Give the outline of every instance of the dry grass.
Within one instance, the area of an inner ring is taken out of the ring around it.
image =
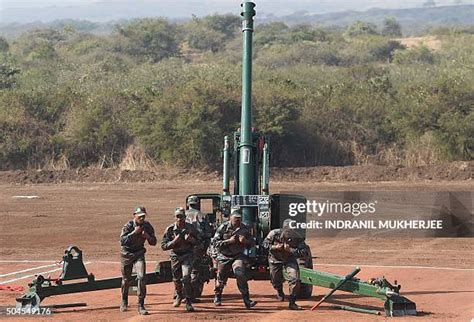
[[[425,46],[430,49],[435,51],[440,49],[442,44],[441,45],[441,40],[440,40],[435,36],[427,36],[425,37],[416,37],[404,38],[394,39],[409,48],[424,46]]]
[[[355,165],[374,165],[397,166],[414,167],[436,165],[448,161],[435,136],[431,133],[426,133],[422,136],[414,139],[404,147],[395,145],[378,150],[374,155],[368,155],[361,145],[351,141],[351,151],[354,156]]]
[[[67,170],[71,169],[69,159],[64,155],[60,155],[62,156],[58,159],[51,158],[51,159],[43,168],[43,169],[48,170]]]
[[[443,152],[437,143],[435,137],[430,133],[426,133],[419,138],[409,143],[405,150],[404,165],[408,167],[421,166],[425,166],[439,164],[447,161],[444,156]]]
[[[153,170],[157,168],[157,164],[147,155],[145,151],[141,146],[136,144],[133,144],[128,146],[120,163],[118,166],[118,169],[123,170]]]

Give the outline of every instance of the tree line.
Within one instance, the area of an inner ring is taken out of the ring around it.
[[[241,46],[240,18],[232,15],[214,15],[179,23],[160,18],[138,19],[116,25],[112,34],[102,36],[78,31],[71,25],[27,31],[14,40],[0,39],[0,169],[43,168],[63,162],[72,168],[96,165],[111,167],[119,165],[130,147],[138,147],[154,163],[203,168],[218,168],[224,135],[229,135],[239,126],[241,85]],[[254,37],[254,82],[253,86],[254,122],[257,128],[272,136],[272,166],[348,165],[364,163],[418,165],[457,160],[472,160],[474,141],[474,27],[439,28],[429,32],[439,40],[440,46],[421,45],[408,48],[401,42],[401,26],[394,18],[387,18],[381,27],[360,20],[342,30],[303,24],[291,26],[278,22],[257,25]]]

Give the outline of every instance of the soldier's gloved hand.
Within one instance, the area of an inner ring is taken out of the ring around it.
[[[245,236],[241,235],[239,237],[239,241],[240,243],[245,245],[247,242],[247,240]]]

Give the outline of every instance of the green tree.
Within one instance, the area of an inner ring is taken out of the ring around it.
[[[58,57],[55,47],[59,42],[64,40],[65,38],[64,34],[54,29],[37,29],[22,34],[13,44],[12,52],[25,61],[51,60]]]
[[[15,75],[19,73],[20,69],[15,68],[7,64],[3,63],[1,64],[0,65],[0,90],[2,89],[11,88],[15,86],[17,81]]]
[[[262,45],[274,43],[279,43],[283,42],[290,29],[285,23],[277,21],[279,22],[271,22],[260,26],[256,30],[255,34],[254,41],[256,45]]]
[[[397,20],[393,17],[385,19],[383,24],[382,35],[386,36],[395,37],[401,37],[402,35],[401,27]]]
[[[226,15],[216,15],[207,16],[203,18],[198,18],[194,16],[192,21],[186,25],[187,32],[186,40],[191,48],[202,50],[210,50],[213,52],[220,50],[225,46],[226,42],[234,38],[240,24],[240,18],[236,16],[228,14]]]
[[[428,47],[424,46],[419,46],[406,50],[394,49],[392,56],[394,62],[400,64],[420,64],[418,63],[433,64],[435,61],[435,54]]]
[[[1,37],[0,38],[0,53],[4,53],[8,51],[9,49],[9,44],[5,38]]]
[[[176,56],[180,56],[179,42],[180,44],[180,32],[177,25],[161,18],[154,19],[148,18],[146,19],[138,19],[126,25],[118,27],[118,49],[140,59],[147,60],[153,62],[157,62],[164,58]]]
[[[131,141],[125,126],[119,119],[123,115],[114,113],[113,108],[98,104],[94,104],[75,112],[73,116],[71,115],[69,120],[62,135],[64,144],[62,152],[70,161],[72,166],[80,166],[92,164],[99,162],[102,166],[109,167],[116,165],[120,159],[127,146]]]
[[[344,33],[345,37],[352,38],[362,36],[373,35],[377,35],[376,27],[374,24],[361,21],[358,21],[348,27],[347,28]]]

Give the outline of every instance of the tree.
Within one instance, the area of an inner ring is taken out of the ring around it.
[[[240,23],[240,18],[236,16],[228,14],[229,15],[219,15],[215,14],[215,15],[205,17],[201,19],[194,17],[192,21],[186,26],[187,32],[186,40],[191,48],[202,50],[211,50],[212,52],[216,52],[224,47],[227,41],[235,37],[236,29],[237,31]]]
[[[57,57],[57,53],[55,47],[59,42],[65,39],[64,34],[54,29],[35,29],[37,30],[30,31],[23,34],[12,44],[12,52],[15,53],[27,61],[46,60],[50,60]]]
[[[179,44],[180,40],[179,30],[176,24],[168,22],[168,20],[160,18],[156,19],[147,18],[135,20],[127,25],[118,27],[119,42],[118,49],[138,58],[153,62],[157,62],[164,58],[176,56],[180,54]]]
[[[389,18],[385,18],[382,31],[382,35],[386,36],[397,37],[401,37],[402,35],[401,27],[397,20],[393,17]]]
[[[277,22],[272,22],[259,26],[255,33],[254,41],[256,45],[262,45],[274,43],[283,42],[284,37],[288,34],[289,28],[286,24],[282,22],[276,21]]]
[[[213,15],[207,16],[203,18],[204,23],[211,29],[220,32],[224,34],[226,39],[233,38],[236,32],[239,28],[241,24],[241,20],[238,16],[230,14],[222,15],[215,14]]]
[[[0,38],[0,52],[7,52],[9,49],[9,44],[5,38],[1,37]]]
[[[373,35],[377,35],[376,27],[374,24],[361,21],[358,21],[353,24],[347,28],[344,34],[347,37],[352,38],[362,36]]]
[[[2,89],[11,88],[15,86],[16,82],[15,75],[19,73],[21,71],[18,69],[13,67],[6,64],[0,64],[0,90]]]

